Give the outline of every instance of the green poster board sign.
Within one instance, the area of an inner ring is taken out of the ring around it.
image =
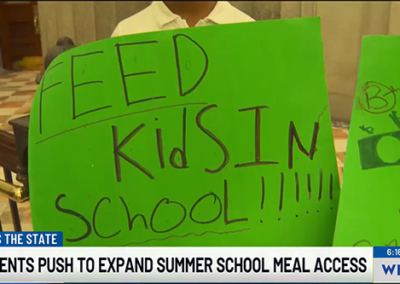
[[[400,204],[397,178],[400,164],[399,148],[400,144],[400,108],[397,97],[399,93],[400,56],[398,51],[400,47],[400,36],[367,36],[363,38],[357,85],[349,136],[344,171],[341,197],[334,243],[338,246],[398,246],[400,230],[399,223]]]
[[[35,230],[63,231],[66,245],[81,246],[319,246],[332,244],[339,192],[338,179],[324,71],[323,51],[319,18],[311,18],[215,26],[135,35],[110,39],[82,46],[67,52],[55,60],[47,71],[36,95],[32,110],[29,141],[29,157],[32,215]]]

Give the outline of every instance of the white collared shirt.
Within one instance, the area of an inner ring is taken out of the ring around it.
[[[162,1],[154,1],[150,6],[138,13],[120,22],[117,26],[112,35],[112,37],[141,33],[182,28],[187,28],[189,27],[186,21],[179,16],[172,13]],[[251,22],[255,20],[234,7],[229,3],[225,1],[217,1],[216,5],[210,14],[204,19],[199,21],[195,26],[205,26],[217,24],[225,24],[245,22]]]

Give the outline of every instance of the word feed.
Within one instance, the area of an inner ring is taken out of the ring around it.
[[[47,71],[33,105],[30,132],[30,164],[39,171],[32,170],[32,210],[36,212],[33,221],[38,228],[63,231],[66,245],[154,246],[201,245],[331,245],[339,194],[339,188],[325,82],[323,76],[323,58],[318,19],[279,21],[277,25],[267,22],[253,23],[129,36],[107,40],[76,48],[60,56]],[[273,32],[277,29],[295,42],[289,46]],[[49,190],[52,181],[64,180],[56,190]],[[266,55],[279,53],[285,64]],[[244,61],[234,59],[243,57],[246,50],[253,50]],[[308,39],[307,44],[292,35],[299,34]],[[318,71],[312,76],[300,76],[308,70]],[[266,45],[268,35],[276,39],[275,43]],[[45,179],[44,170],[52,172],[50,179]],[[289,78],[294,82],[282,89]],[[258,33],[264,33],[267,38],[259,38]],[[307,54],[299,59],[299,52]],[[268,77],[268,85],[261,84]],[[241,41],[234,34],[243,36]]]
[[[179,96],[185,96],[194,91],[202,81],[207,72],[208,66],[208,60],[207,55],[202,47],[189,37],[185,35],[178,35],[173,37],[177,69],[177,79],[179,87]],[[80,113],[76,110],[79,106],[76,97],[78,88],[84,86],[95,84],[94,90],[97,84],[104,84],[108,81],[99,80],[87,81],[76,84],[77,73],[84,72],[85,68],[87,70],[89,66],[84,66],[80,71],[76,66],[76,61],[83,57],[83,61],[86,57],[97,56],[97,58],[92,60],[104,60],[98,55],[107,56],[103,51],[95,51],[71,56],[70,62],[61,61],[51,66],[46,73],[45,79],[46,78],[52,77],[52,72],[57,72],[57,69],[62,68],[69,63],[71,71],[71,75],[64,79],[68,79],[67,81],[63,80],[47,85],[45,80],[38,92],[40,97],[39,114],[39,130],[41,135],[43,132],[43,117],[45,110],[44,106],[45,100],[45,94],[57,92],[57,86],[59,88],[66,84],[71,87],[71,96],[72,118],[73,120],[86,115],[112,107],[112,105],[108,105],[86,110]],[[179,67],[180,65],[178,49],[178,45],[176,39],[177,36],[181,36],[190,41],[196,44],[197,47],[201,49],[205,56],[206,64],[201,76],[197,81],[188,91],[184,92],[182,90],[182,75]],[[148,44],[158,44],[158,41],[151,41],[149,42],[133,42],[125,44],[116,44],[114,53],[116,53],[118,58],[114,63],[117,64],[120,70],[121,83],[121,87],[123,87],[123,93],[127,107],[133,104],[143,103],[151,100],[162,99],[167,99],[167,96],[151,97],[135,101],[131,101],[126,78],[133,76],[140,76],[152,74],[156,74],[156,71],[149,71],[125,74],[123,61],[128,61],[121,53],[121,46],[132,46],[133,48],[137,45]],[[88,91],[87,86],[84,91]],[[52,135],[60,135],[61,133]]]
[[[392,50],[398,46],[399,37],[365,37],[363,41],[354,107],[351,122],[343,181],[343,192],[335,234],[335,245],[342,246],[397,246],[400,229],[398,222],[400,215],[400,207],[394,202],[388,201],[388,196],[392,200],[396,200],[399,196],[396,183],[396,173],[400,164],[399,148],[400,144],[400,125],[398,97],[399,93],[397,73],[392,72],[400,61],[400,57]],[[388,225],[376,230],[383,220]],[[379,188],[380,192],[375,191]]]

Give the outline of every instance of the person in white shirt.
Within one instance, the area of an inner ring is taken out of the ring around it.
[[[163,30],[167,30],[192,27],[196,26],[205,26],[217,24],[225,24],[245,22],[251,22],[255,20],[234,7],[226,1],[162,1],[158,2],[154,1],[150,6],[138,13],[120,22],[114,31],[112,37]]]

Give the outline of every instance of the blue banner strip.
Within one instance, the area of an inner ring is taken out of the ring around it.
[[[0,232],[0,247],[59,247],[63,246],[63,236],[62,232]]]
[[[400,247],[374,247],[373,253],[373,257],[376,258],[400,258]]]

